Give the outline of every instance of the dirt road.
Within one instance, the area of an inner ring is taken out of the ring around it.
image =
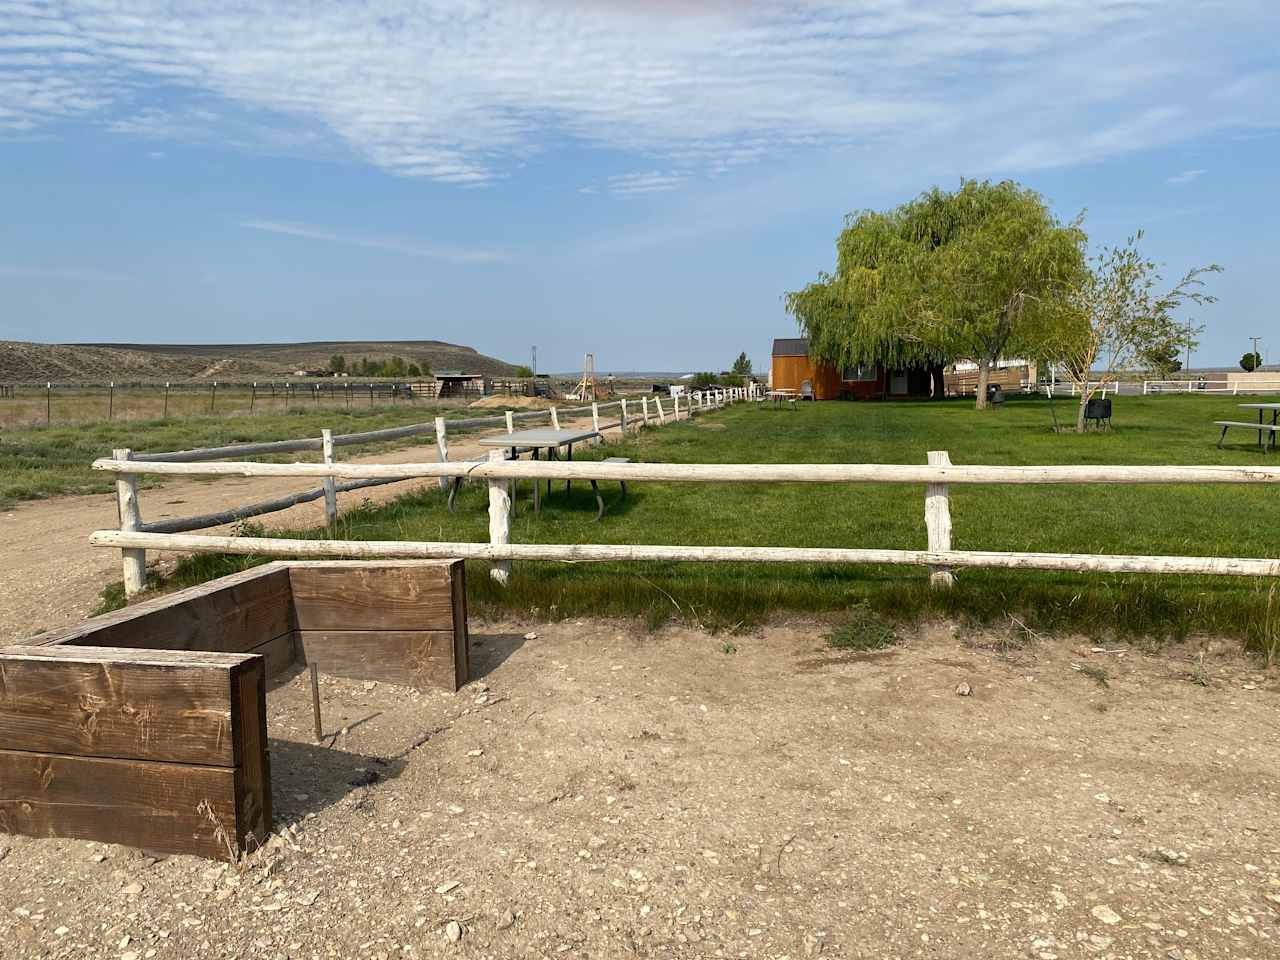
[[[103,587],[121,578],[119,552],[89,546],[88,537],[93,530],[118,527],[115,495],[104,494],[58,498],[27,503],[0,514],[0,533],[10,547],[0,560],[0,642],[24,637],[80,621],[96,606]],[[149,521],[214,512],[318,486],[314,479],[222,478],[216,480],[178,479],[141,492],[143,518]],[[432,443],[348,458],[352,462],[402,463],[437,460],[436,448]],[[322,499],[261,518],[271,526],[301,526],[324,524]],[[434,479],[375,487],[339,496],[339,507],[367,499],[380,502],[392,499]],[[471,435],[450,440],[450,459],[462,459],[485,452]],[[172,559],[149,552],[148,561]]]
[[[0,836],[0,957],[89,960],[415,958],[929,958],[999,960],[1274,958],[1280,954],[1280,765],[1279,684],[1224,646],[1197,671],[1186,651],[1141,652],[1055,639],[1001,655],[942,625],[914,631],[905,646],[869,655],[827,650],[816,627],[793,623],[728,638],[676,627],[648,635],[631,622],[473,623],[478,681],[455,695],[349,681],[324,682],[325,744],[312,743],[309,686],[302,674],[268,696],[277,839],[234,868],[180,855],[161,860],[113,845]]]

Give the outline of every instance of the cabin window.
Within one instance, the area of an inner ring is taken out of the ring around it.
[[[873,364],[859,364],[845,369],[843,373],[843,380],[848,381],[874,381],[878,379],[877,374],[877,367]]]

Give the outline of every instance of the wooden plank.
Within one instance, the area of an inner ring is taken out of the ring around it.
[[[398,567],[375,565],[294,567],[291,571],[295,623],[298,630],[453,630],[453,620],[448,563]]]
[[[287,563],[274,562],[144,601],[89,619],[70,627],[24,641],[23,645],[79,644],[80,637],[99,632],[107,628],[139,620],[172,607],[203,599],[231,588],[236,588],[264,578],[271,579],[278,590],[280,583],[287,584]],[[131,646],[126,643],[119,646]]]
[[[239,850],[251,850],[265,842],[272,826],[272,798],[266,722],[266,671],[264,661],[255,658],[251,664],[237,673],[232,706],[239,750],[235,781],[236,840]]]
[[[435,688],[455,691],[466,681],[460,679],[460,668],[456,660],[455,633],[452,627],[446,630],[399,631],[393,630],[301,630],[297,635],[296,643],[301,663],[316,662],[321,673],[358,680],[373,680],[402,684],[420,689]]]
[[[236,772],[234,768],[84,757],[0,750],[0,831],[37,837],[65,837],[116,843],[173,853],[187,853],[222,860],[236,859]]]
[[[245,651],[293,630],[289,574],[282,564],[245,579],[224,578],[210,582],[207,592],[183,591],[161,599],[168,602],[129,608],[101,618],[93,618],[51,638],[42,638],[46,643],[179,650]]]
[[[465,563],[460,560],[453,562],[450,567],[451,592],[454,621],[454,652],[456,689],[470,682],[471,677],[470,656],[470,645],[466,590]]]
[[[294,631],[276,637],[246,652],[264,657],[266,675],[269,682],[285,674],[295,662],[296,654],[294,643]]]
[[[55,646],[51,647],[11,647],[0,651],[0,746],[7,749],[80,756],[206,764],[229,767],[236,765],[236,731],[232,715],[232,689],[241,673],[262,672],[258,660],[247,655],[206,653],[184,654],[165,651],[163,656],[131,649]]]

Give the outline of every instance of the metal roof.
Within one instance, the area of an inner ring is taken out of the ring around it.
[[[807,338],[778,338],[773,341],[772,356],[776,357],[795,356],[808,356],[808,343]]]

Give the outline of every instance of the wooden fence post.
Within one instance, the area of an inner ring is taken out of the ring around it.
[[[649,399],[648,395],[642,396],[643,420],[643,425],[648,427],[649,421]]]
[[[678,422],[680,417],[680,408],[679,401],[680,395],[676,394],[672,397],[673,403],[673,420]]]
[[[665,414],[661,402],[661,397],[654,397],[657,411],[657,416],[659,425],[665,425]]]
[[[949,485],[944,483],[928,483],[926,487],[925,514],[928,538],[928,550],[933,551],[950,551],[952,526],[949,504]],[[933,588],[950,588],[954,583],[954,577],[950,567],[930,565],[930,583]],[[951,466],[947,451],[928,451],[928,463],[932,466]]]
[[[490,543],[494,545],[507,545],[510,541],[510,528],[511,498],[507,479],[492,478],[488,481],[489,487],[489,523]],[[510,561],[494,561],[490,570],[490,576],[504,586],[508,582],[511,566]],[[501,461],[506,456],[503,450],[490,450],[488,454],[489,461]]]
[[[336,479],[332,476],[326,476],[323,481],[326,522],[327,526],[333,526],[337,521]],[[331,466],[334,462],[332,433],[330,429],[322,429],[322,446],[324,463]]]
[[[438,416],[434,419],[436,444],[439,462],[446,462],[448,458],[448,448],[445,421],[442,416]],[[446,491],[451,483],[451,478],[441,477],[439,481],[439,486],[442,491]]]
[[[514,429],[513,412],[510,410],[505,411],[506,429],[508,434],[513,433]]]
[[[552,429],[559,430],[560,426],[558,418],[558,413],[556,407],[552,406],[550,409],[550,416]]]
[[[627,399],[623,398],[620,401],[621,410],[620,417],[620,432],[625,440],[627,429]]]
[[[599,407],[598,402],[593,401],[591,405],[593,425],[593,429],[599,434],[600,428]],[[598,435],[594,440],[593,445],[599,445],[602,439]]]
[[[142,523],[138,498],[137,480],[135,475],[121,473],[117,478],[116,485],[119,519],[119,530],[124,531],[137,531]],[[146,587],[145,549],[122,549],[123,580],[126,598],[134,596]],[[113,459],[129,461],[132,457],[129,447],[113,450]]]

